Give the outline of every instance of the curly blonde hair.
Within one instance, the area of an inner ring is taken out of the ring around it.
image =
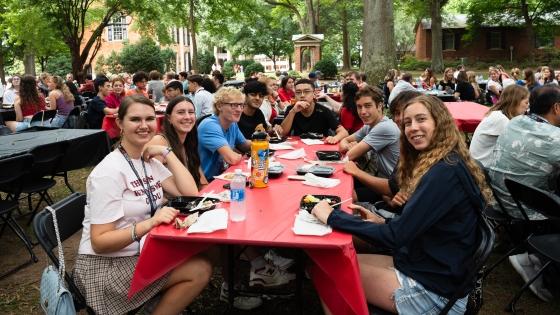
[[[73,102],[76,100],[75,99],[62,77],[55,75],[54,75],[50,77],[52,81],[55,85],[56,89],[60,90],[63,95],[65,101],[68,102]]]
[[[401,142],[400,157],[397,175],[401,190],[411,195],[415,190],[422,177],[428,172],[431,167],[443,159],[448,163],[452,164],[457,163],[448,157],[450,153],[455,152],[465,163],[472,176],[479,188],[484,198],[487,203],[493,203],[492,193],[486,182],[484,173],[479,167],[477,163],[472,159],[462,135],[456,126],[452,117],[447,108],[442,101],[435,97],[427,95],[421,95],[411,100],[404,106],[403,111],[409,106],[416,103],[424,105],[431,115],[435,122],[435,129],[429,145],[425,150],[421,151],[416,150],[407,140],[404,130],[404,123],[401,127]]]

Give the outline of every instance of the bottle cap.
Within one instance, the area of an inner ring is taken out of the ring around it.
[[[252,140],[266,140],[267,138],[267,133],[263,132],[256,132],[252,134]]]

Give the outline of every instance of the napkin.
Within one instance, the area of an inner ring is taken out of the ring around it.
[[[273,150],[290,150],[295,149],[290,144],[282,143],[274,143],[269,145],[269,148]]]
[[[323,140],[315,139],[301,139],[302,142],[307,145],[315,145],[324,144],[324,142]]]
[[[219,175],[214,176],[214,179],[219,179],[223,180],[230,181],[233,179],[234,173],[232,172],[227,172]],[[243,175],[247,177],[251,175],[250,174],[249,172],[242,172]]]
[[[311,186],[319,187],[324,188],[331,188],[336,186],[341,183],[339,179],[333,179],[320,177],[315,175],[311,173],[306,173],[304,177],[305,179],[304,183],[303,184]]]
[[[290,159],[298,159],[306,156],[305,150],[303,148],[299,148],[301,149],[294,150],[290,152],[282,154],[283,155],[278,156],[279,158]]]
[[[319,221],[316,217],[305,210],[300,210],[294,221],[294,225],[292,229],[295,234],[300,235],[323,236],[332,233],[332,228],[329,226]]]
[[[230,191],[226,189],[218,193],[205,193],[202,195],[203,197],[214,198],[218,199],[222,202],[230,202]]]
[[[227,209],[219,208],[212,210],[208,211],[201,214],[196,222],[188,228],[187,233],[210,233],[218,230],[227,229],[228,215]]]

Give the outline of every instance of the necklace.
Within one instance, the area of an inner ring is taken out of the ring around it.
[[[118,148],[121,153],[130,166],[133,172],[137,178],[149,202],[151,211],[151,215],[152,217],[157,209],[156,199],[152,192],[144,161],[142,157],[140,157],[146,181],[147,189],[132,162],[128,154],[124,148],[121,143]]]

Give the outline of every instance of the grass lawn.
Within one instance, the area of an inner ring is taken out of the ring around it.
[[[41,271],[48,265],[48,259],[38,244],[34,250],[39,259],[38,263],[32,265],[0,281],[0,314],[42,314],[38,302]],[[522,285],[523,281],[507,262],[500,265],[489,277],[485,283],[484,302],[481,314],[501,314],[505,305]],[[226,309],[226,304],[219,301],[219,290],[222,280],[220,268],[216,268],[215,273],[210,284],[192,306],[192,313],[197,314],[222,314]],[[11,230],[7,229],[0,239],[0,270],[5,270],[29,258],[28,254]],[[526,292],[517,304],[521,314],[560,314],[560,299],[547,303],[542,302],[530,292]],[[259,308],[249,312],[232,310],[231,314],[288,314],[298,311],[295,299],[274,299],[267,301]],[[307,281],[304,285],[304,293],[303,314],[321,314],[319,301],[311,283]],[[80,237],[79,233],[66,241],[64,247],[67,265],[72,266],[74,261]],[[71,172],[70,181],[77,191],[85,191],[85,180],[91,169],[85,169]],[[61,180],[50,192],[56,201],[68,195],[69,191]],[[33,235],[32,227],[24,225],[29,218],[25,217],[20,220],[20,224],[27,230],[28,235]],[[495,260],[501,253],[495,251],[490,260]]]

